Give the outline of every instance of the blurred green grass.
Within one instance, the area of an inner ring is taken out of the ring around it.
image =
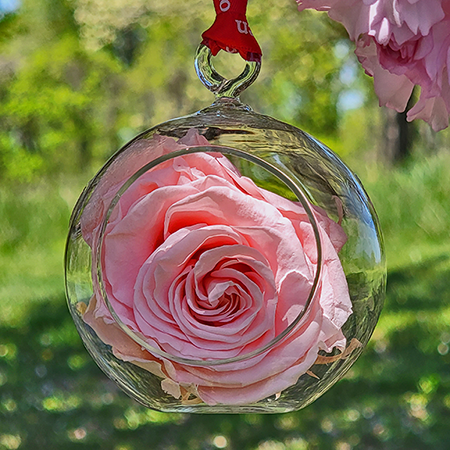
[[[281,415],[227,415],[207,416],[164,414],[144,409],[123,394],[99,370],[83,348],[66,307],[63,291],[63,249],[70,211],[84,180],[58,182],[29,186],[1,186],[0,191],[0,444],[0,449],[87,449],[138,450],[142,449],[199,450],[222,448],[234,450],[336,450],[369,449],[447,450],[450,439],[448,424],[450,420],[450,303],[450,187],[448,176],[450,169],[450,154],[440,153],[425,159],[417,159],[398,169],[374,169],[361,176],[379,214],[385,237],[389,269],[387,300],[379,324],[367,349],[345,378],[315,403],[300,412]]]
[[[2,306],[2,313],[0,317],[0,326],[9,325],[17,325],[25,321],[29,306],[51,297],[60,296],[64,289],[63,276],[63,255],[70,211],[76,197],[67,183],[58,184],[46,182],[32,185],[8,184],[0,186],[0,302]],[[79,184],[75,183],[75,190],[80,188]]]
[[[375,170],[367,169],[366,179],[364,183],[377,210],[386,240],[386,252],[390,269],[420,262],[450,251],[450,241],[449,237],[450,223],[450,153],[444,150],[436,154],[427,156],[420,154],[406,162],[402,167],[391,169],[380,167]]]

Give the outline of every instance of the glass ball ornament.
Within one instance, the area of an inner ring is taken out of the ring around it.
[[[70,312],[86,348],[100,368],[128,394],[144,406],[164,412],[226,413],[278,413],[302,409],[323,394],[346,373],[364,349],[377,323],[385,295],[386,268],[381,233],[374,208],[358,179],[331,150],[300,129],[256,112],[239,101],[238,95],[256,79],[261,65],[249,61],[240,77],[226,80],[213,68],[209,48],[200,46],[195,63],[200,80],[217,96],[213,105],[191,115],[164,122],[144,132],[120,149],[103,167],[83,191],[72,213],[65,257],[66,290]]]

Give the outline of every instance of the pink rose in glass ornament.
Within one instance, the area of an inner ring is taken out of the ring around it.
[[[120,196],[103,231],[102,224],[110,203],[126,180],[142,166],[142,158],[151,154],[152,159],[189,147],[208,146],[208,141],[193,129],[181,140],[155,135],[150,139],[138,140],[109,167],[96,187],[81,216],[81,233],[93,251],[93,261],[100,257],[103,295],[93,263],[94,295],[82,316],[103,342],[111,346],[115,357],[139,366],[160,377],[162,389],[174,397],[184,399],[193,398],[209,405],[222,404],[235,405],[252,403],[279,393],[291,386],[320,358],[319,351],[345,350],[348,343],[341,329],[353,311],[346,279],[338,254],[347,238],[340,225],[331,220],[321,208],[311,206],[321,240],[322,260],[320,275],[314,297],[308,301],[318,267],[317,245],[313,227],[304,206],[259,187],[250,179],[242,176],[226,157],[219,153],[191,153],[169,158],[139,176]],[[104,294],[121,323],[149,347],[144,348],[122,330],[105,303]],[[303,316],[292,332],[271,347],[271,342],[292,324],[303,311]],[[184,359],[203,362],[202,366],[184,363]],[[175,358],[165,358],[161,352]],[[215,366],[216,361],[226,362]],[[263,352],[256,351],[267,346]]]
[[[300,10],[309,8],[326,11],[332,19],[342,23],[347,30],[351,39],[357,43],[356,54],[367,73],[374,78],[374,86],[381,105],[390,107],[400,112],[405,110],[414,86],[418,84],[421,88],[420,98],[407,115],[409,121],[419,118],[427,122],[437,131],[447,127],[449,122],[450,108],[450,2],[445,0],[297,0]]]

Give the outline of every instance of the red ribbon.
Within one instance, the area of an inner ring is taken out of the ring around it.
[[[213,0],[216,13],[216,18],[212,26],[201,35],[203,39],[202,44],[208,46],[215,57],[221,49],[231,53],[239,53],[244,60],[249,61],[261,61],[262,51],[251,31],[246,18],[246,11],[248,0]]]

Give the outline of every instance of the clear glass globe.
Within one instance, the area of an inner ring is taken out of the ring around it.
[[[255,112],[229,93],[224,94],[213,105],[192,115],[168,121],[143,133],[119,150],[89,183],[76,204],[71,220],[65,259],[67,297],[70,311],[82,340],[99,367],[127,393],[143,405],[161,411],[213,413],[286,412],[306,407],[339,380],[357,359],[370,338],[380,314],[385,293],[386,269],[381,234],[375,211],[359,180],[330,149],[299,129]]]

